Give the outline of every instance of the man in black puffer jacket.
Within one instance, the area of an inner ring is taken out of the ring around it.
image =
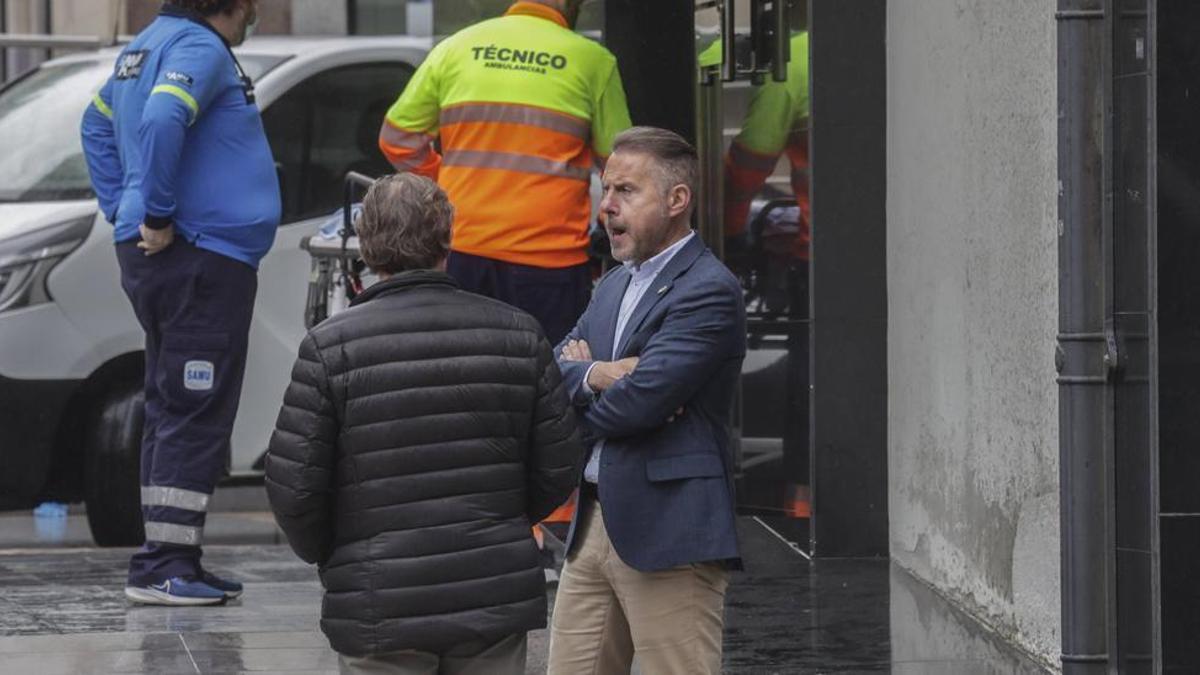
[[[342,672],[396,672],[452,666],[457,672],[524,673],[526,631],[546,626],[545,580],[530,528],[565,500],[578,481],[584,451],[551,348],[534,318],[503,303],[461,291],[444,271],[453,210],[440,188],[427,179],[406,173],[379,179],[367,194],[358,231],[363,259],[382,279],[355,299],[351,308],[314,327],[302,343],[266,459],[266,486],[275,517],[299,557],[318,566],[325,591],[321,627],[340,656]]]

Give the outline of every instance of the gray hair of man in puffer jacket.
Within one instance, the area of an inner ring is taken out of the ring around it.
[[[374,182],[364,198],[362,215],[356,227],[362,259],[382,279],[404,271],[426,269],[443,269],[449,252],[451,226],[454,210],[445,193],[436,183],[424,177],[409,173],[383,176]]]

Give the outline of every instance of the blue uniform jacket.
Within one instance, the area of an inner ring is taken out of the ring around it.
[[[601,511],[610,539],[622,561],[640,571],[662,570],[690,563],[738,560],[730,428],[732,400],[746,350],[745,312],[740,285],[727,268],[695,237],[668,262],[636,307],[615,350],[613,342],[617,314],[631,274],[620,266],[601,281],[586,312],[556,350],[567,391],[575,393],[586,440],[606,439],[599,471]],[[561,362],[562,346],[571,339],[585,339],[596,357],[640,357],[636,369],[595,398],[580,386],[591,362]],[[573,545],[575,521],[567,543]],[[668,422],[680,407],[685,411]]]
[[[105,217],[115,224],[115,241],[120,242],[139,239],[138,226],[144,222],[154,228],[172,221],[178,234],[201,248],[256,266],[272,245],[281,210],[278,177],[249,79],[243,73],[225,40],[199,16],[167,4],[155,21],[121,52],[112,75],[86,110],[82,124],[83,144],[93,184]]]

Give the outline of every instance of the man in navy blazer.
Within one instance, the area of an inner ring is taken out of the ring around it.
[[[618,134],[604,172],[602,210],[614,257],[624,264],[603,277],[586,312],[556,351],[567,388],[574,398],[591,451],[581,484],[579,507],[568,538],[568,555],[556,597],[549,660],[550,675],[570,673],[628,673],[635,652],[644,673],[720,673],[724,599],[729,567],[739,564],[729,427],[732,399],[746,349],[745,312],[739,283],[690,228],[698,178],[697,151],[679,135],[661,129],[637,127]]]

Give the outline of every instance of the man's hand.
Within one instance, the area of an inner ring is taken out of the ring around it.
[[[571,340],[562,348],[562,358],[566,361],[589,361],[593,360],[588,343],[584,340]]]
[[[635,370],[638,363],[638,357],[629,357],[615,362],[596,362],[589,372],[587,382],[588,387],[598,394],[612,386],[619,380]]]
[[[596,361],[588,373],[587,385],[594,393],[598,394],[610,387],[618,380],[632,372],[637,367],[638,357],[630,357],[612,362]],[[563,361],[594,361],[593,357],[590,351],[590,347],[585,340],[570,340],[562,349],[561,355]]]
[[[141,236],[141,240],[138,244],[138,248],[142,249],[147,256],[157,254],[171,245],[174,238],[174,230],[173,225],[169,225],[165,228],[159,229],[152,229],[141,223],[139,230]]]

